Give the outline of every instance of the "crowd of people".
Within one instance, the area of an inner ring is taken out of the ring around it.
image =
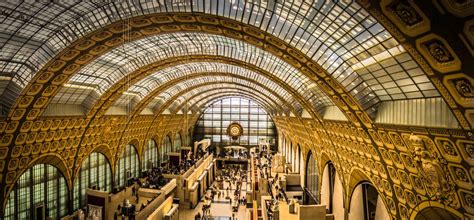
[[[220,151],[219,155],[217,156],[225,158],[224,157],[239,159],[249,159],[250,156],[247,150],[239,149],[228,149],[226,150]]]
[[[204,196],[203,200],[202,213],[202,217],[205,218],[210,216],[210,211],[213,201],[228,201],[231,205],[232,212],[235,214],[238,210],[238,206],[247,204],[247,198],[243,186],[247,181],[247,170],[242,168],[242,166],[238,165],[227,165],[226,168],[219,170],[216,180],[210,187],[208,193]],[[201,219],[201,212],[199,212],[195,215],[195,219]]]
[[[274,216],[274,211],[278,209],[278,201],[289,201],[287,196],[281,184],[280,177],[278,173],[272,175],[271,171],[273,156],[273,154],[260,154],[259,161],[258,159],[257,167],[261,170],[260,174],[260,178],[264,179],[268,181],[268,193],[273,199],[267,202],[267,206],[268,219],[274,219],[279,217]]]
[[[164,173],[178,175],[185,173],[190,167],[194,166],[201,157],[203,157],[204,154],[202,154],[198,153],[197,156],[194,156],[191,151],[188,151],[188,152],[180,162],[178,165],[176,165],[170,164],[170,165],[166,167],[162,167],[163,174]]]
[[[151,169],[152,170],[146,171],[145,178],[139,179],[138,181],[138,185],[145,188],[159,188],[164,185],[165,185],[167,181],[166,180],[163,175],[163,168],[157,167],[159,168],[153,168]]]

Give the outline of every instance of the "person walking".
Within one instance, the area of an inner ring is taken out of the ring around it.
[[[195,220],[201,220],[201,215],[199,211],[195,216]]]

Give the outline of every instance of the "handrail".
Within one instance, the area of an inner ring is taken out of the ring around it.
[[[253,200],[253,220],[258,220],[258,212],[257,201],[255,200]]]

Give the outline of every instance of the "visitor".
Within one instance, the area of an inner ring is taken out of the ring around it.
[[[200,220],[201,219],[201,215],[199,211],[195,216],[195,220]]]
[[[84,220],[84,213],[82,209],[79,209],[78,212],[78,219],[80,220]]]
[[[206,206],[207,202],[206,198],[203,199],[203,204],[202,208],[203,216],[207,215],[206,214],[206,210],[207,204]]]
[[[92,220],[99,220],[99,216],[98,216],[97,212],[94,212],[92,216]]]

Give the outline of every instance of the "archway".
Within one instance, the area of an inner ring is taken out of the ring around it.
[[[182,145],[182,143],[181,134],[179,133],[178,132],[175,136],[173,150],[171,151],[175,152],[179,151]]]
[[[294,143],[290,142],[289,151],[288,163],[291,165],[291,172],[294,172],[295,169],[294,164],[294,149],[293,144]]]
[[[191,145],[191,137],[193,133],[192,134],[192,130],[190,127],[187,131],[186,136],[185,134],[185,139],[184,139],[185,141],[184,146],[190,147]]]
[[[283,137],[282,145],[281,146],[280,153],[284,156],[286,156],[286,137]]]
[[[319,176],[319,171],[316,159],[313,155],[314,154],[310,151],[307,158],[305,170],[305,184],[304,203],[307,204],[319,204],[319,200],[318,198],[319,192],[318,188]]]
[[[250,98],[240,95],[238,96],[227,96],[212,102],[205,106],[205,108],[196,123],[195,132],[195,137],[199,140],[207,138],[212,140],[211,147],[236,145],[249,148],[258,146],[260,139],[269,140],[270,145],[274,145],[276,134],[275,125],[272,117],[264,106],[258,99]],[[227,134],[227,128],[233,123],[238,123],[242,129],[240,135],[234,139]],[[223,150],[221,147],[219,150]]]
[[[355,187],[351,195],[349,210],[349,216],[348,216],[350,220],[389,220],[390,216],[388,211],[383,201],[375,187],[374,187],[368,182],[362,182]]]
[[[39,215],[49,218],[58,219],[64,216],[68,213],[68,207],[67,203],[68,199],[68,190],[65,178],[61,172],[55,166],[48,164],[38,164],[31,167],[23,173],[17,181],[13,189],[9,195],[5,211],[4,219],[33,219]]]
[[[169,135],[166,135],[163,139],[162,144],[159,150],[160,158],[159,158],[161,163],[167,163],[169,159],[168,154],[170,152],[172,152],[172,144],[171,139]]]
[[[344,199],[343,186],[341,181],[336,171],[334,164],[330,160],[325,166],[323,171],[321,185],[321,204],[326,205],[327,212],[333,214],[335,219],[344,219]]]
[[[290,159],[291,155],[290,157],[291,146],[291,142],[289,141],[287,141],[286,146],[286,153],[285,151],[286,161],[284,162],[289,163]]]
[[[129,181],[134,178],[139,177],[139,158],[135,146],[130,144],[127,144],[124,149],[117,164],[116,180],[117,180],[115,184],[116,186],[121,187],[128,186]]]
[[[143,169],[141,170],[149,170],[153,168],[158,166],[160,161],[159,158],[158,151],[158,147],[154,139],[149,139],[145,147],[143,156],[142,167]]]
[[[300,173],[301,157],[301,148],[299,144],[297,144],[296,148],[294,164],[293,166],[294,168],[294,172],[299,173]]]
[[[278,149],[281,154],[283,154],[284,150],[285,141],[285,137],[281,137],[282,141],[281,139],[281,144],[279,144],[279,148]]]
[[[329,213],[333,213],[334,205],[334,191],[336,175],[336,171],[334,166],[332,162],[328,162],[325,166],[323,172],[321,184],[321,204],[327,205],[326,206],[327,212]]]
[[[456,214],[452,213],[448,210],[437,207],[428,207],[422,210],[416,215],[415,220],[462,220]]]
[[[75,180],[73,192],[74,192],[73,208],[76,210],[86,205],[86,188],[95,188],[99,190],[110,192],[112,188],[112,173],[110,164],[104,154],[97,152],[92,152],[82,164],[79,174]]]

